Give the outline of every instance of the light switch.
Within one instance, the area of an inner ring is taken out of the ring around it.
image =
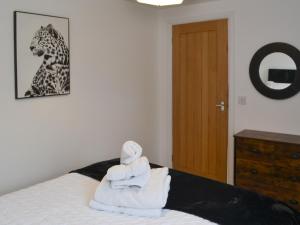
[[[247,97],[245,96],[238,96],[238,104],[241,105],[247,105]]]

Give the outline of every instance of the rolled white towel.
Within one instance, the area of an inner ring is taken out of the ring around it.
[[[108,169],[106,176],[107,179],[111,181],[125,180],[128,179],[142,175],[149,173],[151,169],[150,166],[149,162],[147,158],[147,157],[144,156],[136,160],[128,165],[117,165],[112,167]]]
[[[135,176],[129,179],[117,180],[110,181],[111,187],[111,188],[116,189],[136,188],[143,188],[148,182],[150,178],[150,173],[151,175],[150,168],[146,173],[138,176]]]
[[[139,209],[160,209],[164,207],[167,201],[171,178],[168,174],[168,168],[164,168],[152,169],[149,181],[145,187],[141,189],[112,189],[109,182],[105,176],[102,180],[97,188],[95,193],[94,200],[98,202],[106,205],[123,207]]]
[[[142,153],[142,147],[137,143],[133,141],[128,141],[123,144],[121,153],[121,157],[120,161],[122,165],[123,164],[127,165],[131,163],[137,159],[141,157]]]
[[[139,209],[129,208],[114,206],[107,205],[91,200],[89,204],[91,208],[96,210],[103,211],[111,212],[116,213],[125,214],[133,216],[148,217],[153,218],[160,217],[162,213],[162,209]]]

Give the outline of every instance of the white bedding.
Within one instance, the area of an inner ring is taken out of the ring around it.
[[[177,211],[168,210],[164,210],[164,216],[156,219],[142,218],[96,211],[89,208],[88,204],[92,197],[99,182],[85,176],[79,174],[73,173],[22,190],[0,197],[0,225],[213,225],[215,224],[198,217]]]

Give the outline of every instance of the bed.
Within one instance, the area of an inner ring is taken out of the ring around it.
[[[0,197],[0,225],[119,225],[213,225],[217,224],[232,225],[299,225],[300,217],[299,213],[282,203],[266,197],[235,187],[192,175],[173,170],[169,170],[172,177],[171,187],[167,204],[162,217],[154,219],[128,216],[97,211],[93,210],[88,207],[88,202],[92,197],[99,182],[106,173],[108,168],[119,163],[119,158],[95,164],[75,171],[55,179],[12,193]],[[152,168],[160,166],[152,164]]]

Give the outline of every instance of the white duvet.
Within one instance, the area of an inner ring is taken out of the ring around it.
[[[0,225],[213,225],[215,224],[198,217],[177,211],[168,210],[164,210],[164,214],[162,217],[155,219],[136,217],[97,211],[90,209],[88,205],[94,194],[99,182],[88,177],[79,174],[73,173],[22,190],[9,194],[0,197]]]

